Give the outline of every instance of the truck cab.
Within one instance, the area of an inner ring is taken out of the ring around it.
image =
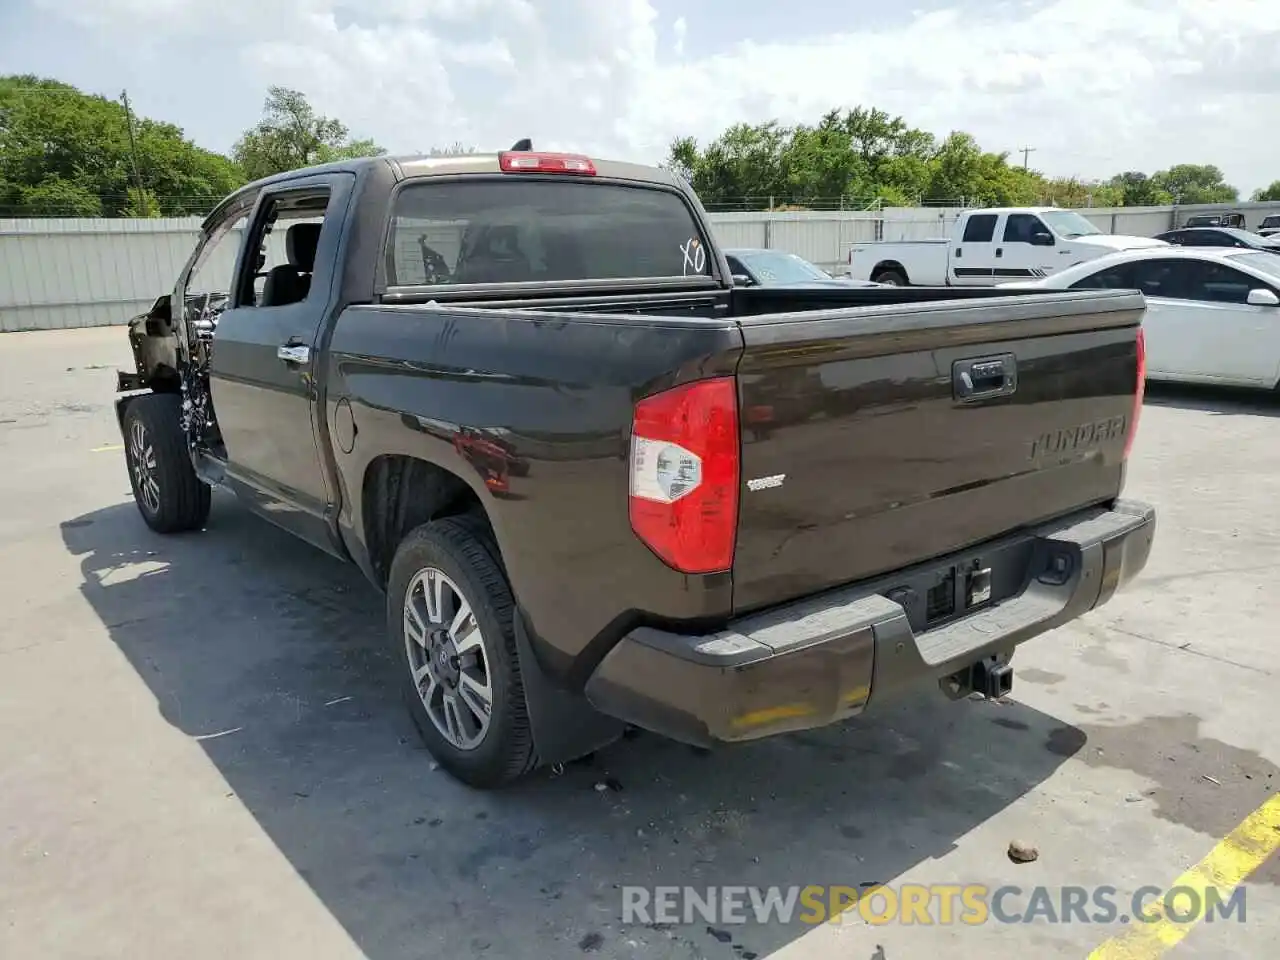
[[[1148,238],[1105,234],[1077,211],[1044,207],[978,209],[961,213],[945,239],[857,244],[849,250],[850,277],[897,285],[988,286],[1013,280],[1043,278],[1073,265],[1120,250],[1164,245],[1163,241]]]

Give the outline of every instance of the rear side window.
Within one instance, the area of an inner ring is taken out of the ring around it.
[[[679,194],[659,189],[585,181],[506,177],[407,184],[395,197],[388,254],[388,285],[438,285],[664,278],[711,275],[711,256],[689,207]]]
[[[963,242],[970,243],[978,243],[989,242],[993,241],[997,215],[973,215],[967,220],[963,236]]]
[[[1070,289],[1134,289],[1133,264],[1125,263],[1099,271],[1077,281],[1071,285]]]

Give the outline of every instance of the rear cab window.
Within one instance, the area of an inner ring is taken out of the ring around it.
[[[387,261],[387,286],[445,287],[481,284],[531,284],[572,281],[608,281],[708,277],[713,274],[712,253],[692,211],[678,192],[655,187],[576,179],[508,176],[409,181],[399,190],[393,202]]]

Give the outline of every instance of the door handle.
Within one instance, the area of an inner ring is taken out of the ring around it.
[[[310,347],[303,345],[291,343],[277,347],[277,358],[287,364],[305,365],[309,363]]]
[[[1000,258],[1003,253],[1002,248],[997,248],[995,251],[995,257]]]
[[[1000,355],[961,360],[954,363],[952,368],[953,398],[959,401],[967,402],[1012,395],[1017,389],[1017,365],[1015,356],[1009,353]]]

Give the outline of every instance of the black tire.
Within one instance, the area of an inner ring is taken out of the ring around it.
[[[514,602],[496,550],[483,519],[464,515],[431,522],[413,529],[399,545],[392,563],[387,590],[387,635],[405,703],[429,752],[455,778],[473,787],[494,789],[526,775],[538,765],[521,676],[513,626]],[[454,583],[470,607],[480,633],[492,697],[488,727],[477,744],[465,750],[446,738],[428,712],[413,674],[414,669],[405,622],[407,593],[418,575],[431,567],[443,573]]]
[[[897,286],[905,286],[909,285],[907,277],[900,271],[892,269],[887,269],[879,272],[871,278],[873,282],[882,283]]]
[[[211,503],[211,490],[195,473],[180,422],[180,398],[172,394],[152,394],[136,398],[128,404],[123,418],[125,457],[135,502],[146,524],[156,532],[166,534],[202,528],[207,521]]]

